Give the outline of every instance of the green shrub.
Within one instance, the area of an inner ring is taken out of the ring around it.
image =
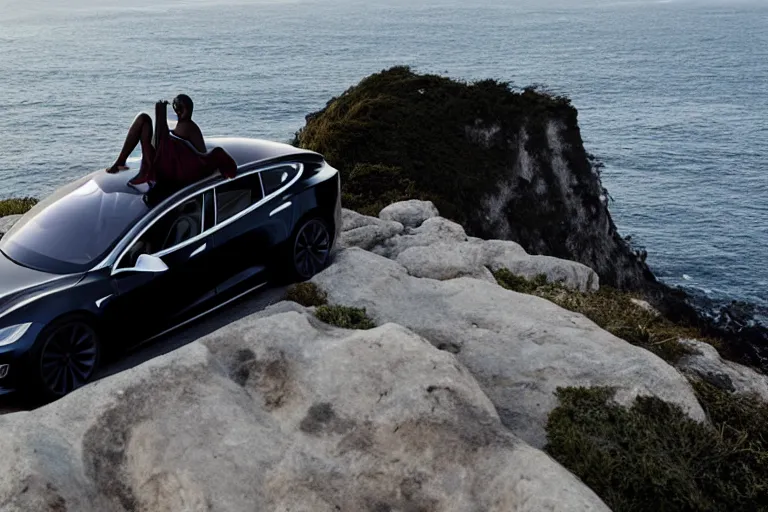
[[[371,329],[375,327],[375,323],[367,316],[365,309],[348,307],[335,305],[323,305],[317,308],[315,314],[318,319],[326,323],[339,327],[349,329]]]
[[[33,207],[38,201],[37,199],[28,197],[27,198],[13,199],[0,200],[0,217],[12,215],[23,214]]]
[[[415,183],[404,175],[403,170],[399,167],[374,164],[355,164],[344,182],[344,190],[342,194],[342,201],[345,206],[355,205],[358,212],[365,215],[376,216],[385,207],[393,203],[409,199],[415,195]]]
[[[548,282],[546,274],[541,274],[530,280],[522,276],[517,275],[506,269],[501,269],[493,273],[499,285],[505,288],[516,292],[528,294],[535,294],[536,291],[548,285]]]
[[[286,299],[297,303],[305,307],[321,306],[327,304],[327,294],[313,283],[309,282],[304,282],[295,284],[289,288],[286,295]]]
[[[695,390],[714,425],[700,424],[690,419],[677,407],[652,397],[640,397],[629,410],[610,402],[614,390],[603,388],[560,388],[557,393],[561,404],[550,414],[547,426],[547,443],[545,450],[559,462],[579,477],[615,511],[721,511],[725,512],[768,510],[768,407],[753,398],[730,395],[705,383],[698,383]]]
[[[498,283],[507,289],[544,298],[564,308],[584,315],[605,330],[633,344],[647,349],[669,362],[674,363],[683,355],[690,353],[690,349],[681,344],[678,340],[694,338],[710,343],[718,349],[721,345],[719,340],[707,338],[696,328],[677,324],[642,308],[631,301],[634,297],[631,293],[619,291],[609,287],[602,287],[598,292],[584,293],[570,289],[558,283],[547,283],[546,276],[540,275],[531,281],[513,274],[508,270],[502,269],[493,273]]]
[[[467,83],[436,75],[419,74],[404,66],[397,66],[369,76],[326,104],[323,109],[308,116],[306,126],[297,132],[293,144],[320,152],[341,173],[345,207],[367,214],[378,214],[379,207],[401,199],[414,198],[432,200],[443,216],[464,224],[476,210],[482,198],[494,191],[499,179],[509,173],[510,147],[503,135],[492,141],[480,141],[468,134],[471,129],[488,130],[492,127],[501,128],[505,134],[516,133],[525,125],[530,133],[528,148],[543,165],[548,157],[548,143],[534,134],[543,133],[547,121],[552,118],[561,120],[571,127],[577,128],[577,113],[567,98],[552,95],[530,88],[523,91],[513,91],[507,82],[489,80]],[[584,179],[594,180],[584,155]]]

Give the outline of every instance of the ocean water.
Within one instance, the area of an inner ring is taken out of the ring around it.
[[[206,135],[235,135],[287,140],[303,125],[305,116],[369,74],[399,63],[464,79],[499,78],[520,86],[537,83],[574,99],[587,149],[605,162],[604,183],[614,200],[610,207],[621,232],[648,249],[648,262],[662,280],[695,288],[716,299],[735,298],[768,306],[768,1],[708,0],[562,0],[556,1],[464,0],[163,0],[0,0],[0,197],[47,194],[61,184],[112,162],[137,111],[151,110],[155,100],[187,91],[196,101],[196,118]]]

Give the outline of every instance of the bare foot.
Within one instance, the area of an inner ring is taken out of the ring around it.
[[[113,174],[124,170],[128,170],[130,168],[124,164],[116,163],[110,167],[106,169],[106,172],[109,173]]]
[[[140,173],[128,182],[131,185],[137,185],[141,184],[146,183],[149,181],[149,176],[145,173]]]

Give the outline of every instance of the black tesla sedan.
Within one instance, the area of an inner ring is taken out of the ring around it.
[[[31,209],[0,241],[0,394],[17,389],[35,391],[50,399],[62,396],[92,380],[104,353],[145,342],[188,323],[265,285],[275,270],[287,271],[300,281],[309,278],[327,265],[341,227],[340,179],[338,171],[326,163],[321,155],[284,144],[252,139],[221,138],[208,140],[209,145],[224,148],[238,163],[238,174],[230,180],[218,174],[173,193],[143,192],[128,185],[127,173],[109,174],[101,170],[64,187]]]

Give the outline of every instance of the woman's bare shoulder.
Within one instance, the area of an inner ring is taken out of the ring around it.
[[[204,140],[201,130],[195,122],[191,121],[177,122],[177,124],[173,131],[174,134],[192,143],[199,151],[204,152],[206,151]]]

